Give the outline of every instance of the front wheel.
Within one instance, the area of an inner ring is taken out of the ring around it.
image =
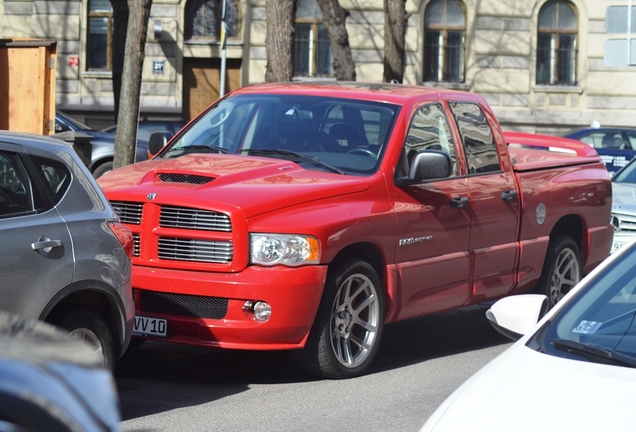
[[[114,346],[113,337],[107,324],[101,316],[86,309],[76,309],[65,312],[63,315],[51,321],[52,323],[66,330],[71,337],[78,339],[83,340],[89,344],[103,359],[103,364],[106,369],[112,370],[114,366]]]
[[[548,297],[550,309],[556,304],[582,279],[582,262],[578,245],[571,238],[564,236],[559,236],[550,241],[546,258],[540,279],[536,286],[535,291]]]
[[[369,368],[378,352],[384,321],[383,291],[379,277],[371,265],[362,261],[352,260],[339,267],[328,276],[324,295],[313,327],[305,347],[297,356],[300,367],[313,374],[332,379],[350,378],[362,375]]]

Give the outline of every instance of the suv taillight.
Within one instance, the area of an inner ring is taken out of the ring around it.
[[[134,249],[134,244],[133,235],[130,229],[126,226],[118,222],[108,222],[108,226],[117,238],[121,244],[127,256],[132,260]]]

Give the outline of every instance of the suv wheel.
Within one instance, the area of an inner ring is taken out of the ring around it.
[[[113,369],[115,360],[113,336],[108,326],[102,317],[94,312],[86,309],[74,309],[55,319],[52,323],[68,331],[69,335],[77,339],[83,340],[93,347],[95,351],[102,356],[104,367],[110,370]]]

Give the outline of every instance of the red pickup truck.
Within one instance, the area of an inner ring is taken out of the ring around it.
[[[609,254],[614,229],[610,226],[611,182],[602,162],[590,146],[561,138],[510,133],[504,134],[487,103],[479,95],[421,87],[383,84],[309,82],[305,83],[256,85],[233,92],[209,107],[172,139],[167,133],[155,133],[150,140],[151,151],[159,153],[151,160],[118,169],[98,180],[121,219],[134,233],[133,285],[136,308],[135,334],[139,337],[224,348],[260,350],[289,349],[303,368],[326,378],[347,378],[365,373],[377,352],[385,324],[533,290],[547,294],[552,304]]]

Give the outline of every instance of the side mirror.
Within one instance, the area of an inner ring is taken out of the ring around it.
[[[408,176],[398,178],[394,181],[398,187],[411,185],[422,181],[434,179],[440,179],[450,177],[452,173],[452,163],[450,155],[446,152],[431,150],[421,150],[415,154],[410,164]]]
[[[150,157],[154,156],[160,152],[165,146],[172,137],[173,136],[170,132],[166,131],[158,131],[160,132],[155,132],[151,134],[148,143],[148,152]]]
[[[486,316],[492,326],[503,335],[513,340],[517,340],[532,330],[537,323],[548,311],[548,301],[546,295],[534,294],[523,294],[503,298],[494,303],[486,312]]]

